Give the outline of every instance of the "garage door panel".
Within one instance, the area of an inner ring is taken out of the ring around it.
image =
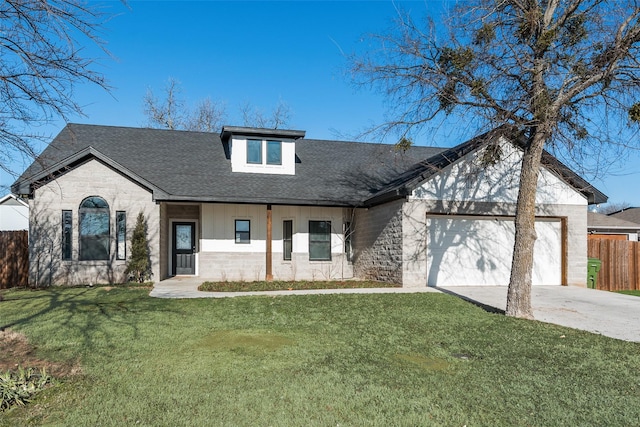
[[[471,217],[427,216],[427,282],[429,286],[482,285],[507,285],[509,280],[515,233],[513,218],[491,217]],[[559,220],[545,221],[536,222],[536,230],[539,236],[535,248],[536,257],[533,280],[533,284],[560,284],[561,269],[560,236],[561,229]]]

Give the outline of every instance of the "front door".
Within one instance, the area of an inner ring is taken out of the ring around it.
[[[195,275],[195,222],[173,222],[172,268],[172,275]]]

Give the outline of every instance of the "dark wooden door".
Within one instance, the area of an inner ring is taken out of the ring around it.
[[[195,275],[195,223],[191,222],[173,222],[173,243],[172,247],[173,261],[172,265],[173,275]]]

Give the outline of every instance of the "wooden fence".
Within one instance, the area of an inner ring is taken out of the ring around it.
[[[591,258],[597,258],[601,260],[601,268],[597,277],[597,289],[610,291],[625,290],[640,290],[640,242],[603,239],[588,240],[588,256]]]
[[[28,231],[0,231],[0,289],[4,289],[14,287],[25,287],[28,285],[29,265],[28,240]]]

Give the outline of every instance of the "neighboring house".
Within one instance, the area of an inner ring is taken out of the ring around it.
[[[640,224],[624,220],[617,217],[605,215],[593,212],[588,212],[588,239],[597,239],[620,240],[638,241],[638,237],[640,229]]]
[[[29,210],[28,203],[12,194],[8,194],[0,199],[0,231],[6,231],[29,230]]]
[[[613,213],[607,215],[611,217],[627,221],[635,223],[640,224],[640,207],[629,207]]]
[[[12,187],[15,193],[30,198],[30,279],[34,284],[122,282],[136,216],[141,212],[146,216],[153,280],[163,280],[178,274],[221,280],[365,278],[385,280],[411,287],[447,285],[507,285],[509,278],[521,156],[520,141],[504,127],[451,148],[412,147],[405,151],[391,145],[306,139],[304,131],[225,127],[220,134],[72,124],[66,126]],[[586,225],[588,204],[604,203],[607,197],[545,152],[537,191],[534,284],[585,286],[587,263]]]

